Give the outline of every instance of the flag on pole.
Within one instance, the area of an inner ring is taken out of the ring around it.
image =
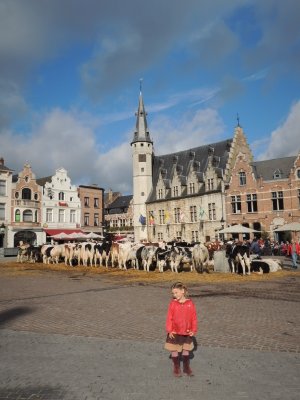
[[[202,219],[205,213],[204,209],[200,206],[199,215],[200,219]]]
[[[149,214],[149,223],[150,225],[154,225],[155,223],[154,213],[151,211]]]
[[[146,225],[146,217],[141,214],[140,213],[139,221],[141,224],[142,225]]]

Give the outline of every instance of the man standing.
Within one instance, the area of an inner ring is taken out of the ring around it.
[[[292,268],[297,269],[297,260],[299,254],[300,256],[300,246],[298,241],[296,242],[293,240],[291,240],[288,253],[291,255],[292,259]]]

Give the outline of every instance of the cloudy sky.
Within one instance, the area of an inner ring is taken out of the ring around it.
[[[150,133],[154,141],[155,154],[163,154],[221,140],[232,137],[237,121],[237,113],[256,159],[268,159],[298,154],[300,146],[300,0],[152,0],[148,2],[138,0],[0,0],[0,154],[5,160],[5,165],[19,172],[28,161],[38,177],[52,175],[59,166],[66,168],[74,184],[98,184],[102,187],[120,191],[125,194],[130,193],[132,184],[130,143],[135,127],[135,113],[138,103],[140,79],[143,78],[142,91],[148,117]]]

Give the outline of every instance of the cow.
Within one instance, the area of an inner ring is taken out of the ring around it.
[[[112,242],[110,249],[109,258],[110,258],[111,266],[114,267],[119,263],[119,248],[120,244],[116,242]],[[108,267],[108,263],[107,263],[106,267]]]
[[[108,266],[109,255],[111,247],[111,242],[105,240],[101,243],[96,243],[94,247],[94,262],[95,268],[97,265],[97,261],[99,261],[99,265],[102,266],[104,262],[106,264],[104,264],[107,268]]]
[[[80,249],[78,244],[76,243],[69,243],[64,245],[65,259],[65,266],[70,265],[72,268],[73,266],[74,259],[77,259],[77,263],[78,262],[78,258],[80,254]]]
[[[54,264],[54,261],[57,265],[61,259],[65,257],[65,248],[63,244],[57,244],[59,245],[54,245],[52,249],[51,247],[50,253],[50,257],[48,257],[48,264],[51,260]]]
[[[192,252],[190,248],[191,247],[184,247],[174,246],[170,253],[169,257],[171,269],[172,272],[174,272],[178,273],[178,269],[182,269],[183,265],[183,264],[187,263],[190,264],[192,270]]]
[[[276,272],[282,269],[282,264],[280,260],[270,258],[266,258],[262,259],[259,257],[257,258],[252,258],[251,263],[251,271],[256,272],[263,273]]]
[[[195,245],[192,252],[192,266],[193,270],[195,270],[199,273],[203,273],[204,269],[208,272],[209,251],[205,245],[200,243]]]
[[[239,271],[239,266],[241,266],[243,275],[246,275],[246,266],[247,268],[247,274],[250,275],[251,273],[250,256],[250,252],[249,248],[246,243],[241,243],[236,240],[233,244],[229,243],[227,243],[226,252],[228,259],[229,265],[231,269],[231,272],[234,273]]]
[[[80,265],[81,261],[83,266],[88,266],[88,265],[92,266],[93,265],[94,255],[94,247],[95,243],[91,242],[83,242],[78,245],[79,249],[78,256],[78,265]]]
[[[43,262],[44,263],[46,264],[50,262],[50,252],[53,247],[55,246],[51,245],[48,245],[46,244],[42,246],[41,251]]]
[[[132,254],[132,247],[130,242],[119,243],[118,267],[119,266],[120,269],[127,269],[127,265],[126,264],[129,259],[133,255],[133,259],[135,259],[136,255],[135,254],[137,253]]]
[[[153,267],[153,264],[156,264],[156,256],[157,246],[150,245],[144,246],[140,247],[137,251],[137,255],[138,267],[142,266],[144,271],[148,272],[151,270],[149,269]]]
[[[18,246],[17,262],[19,262],[23,263],[23,261],[27,261],[28,259],[28,249],[30,246],[30,244],[26,243],[25,243],[22,241],[20,241]]]
[[[158,268],[159,272],[163,272],[171,253],[171,250],[159,247],[156,252],[156,264]]]

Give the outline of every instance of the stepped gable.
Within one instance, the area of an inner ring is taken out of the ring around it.
[[[273,159],[269,160],[257,161],[251,163],[255,177],[258,178],[262,177],[266,181],[277,179],[286,179],[289,177],[291,170],[294,166],[294,163],[297,156],[288,157]],[[279,177],[273,177],[277,173]]]
[[[176,168],[177,173],[182,184],[187,185],[187,179],[191,165],[195,169],[200,181],[202,181],[209,162],[210,157],[218,175],[225,170],[227,164],[229,152],[232,144],[232,138],[218,142],[209,144],[186,150],[174,153],[153,157],[153,188],[146,203],[152,202],[156,200],[156,188],[159,178],[161,172],[166,187],[170,187],[174,172],[174,168]]]

